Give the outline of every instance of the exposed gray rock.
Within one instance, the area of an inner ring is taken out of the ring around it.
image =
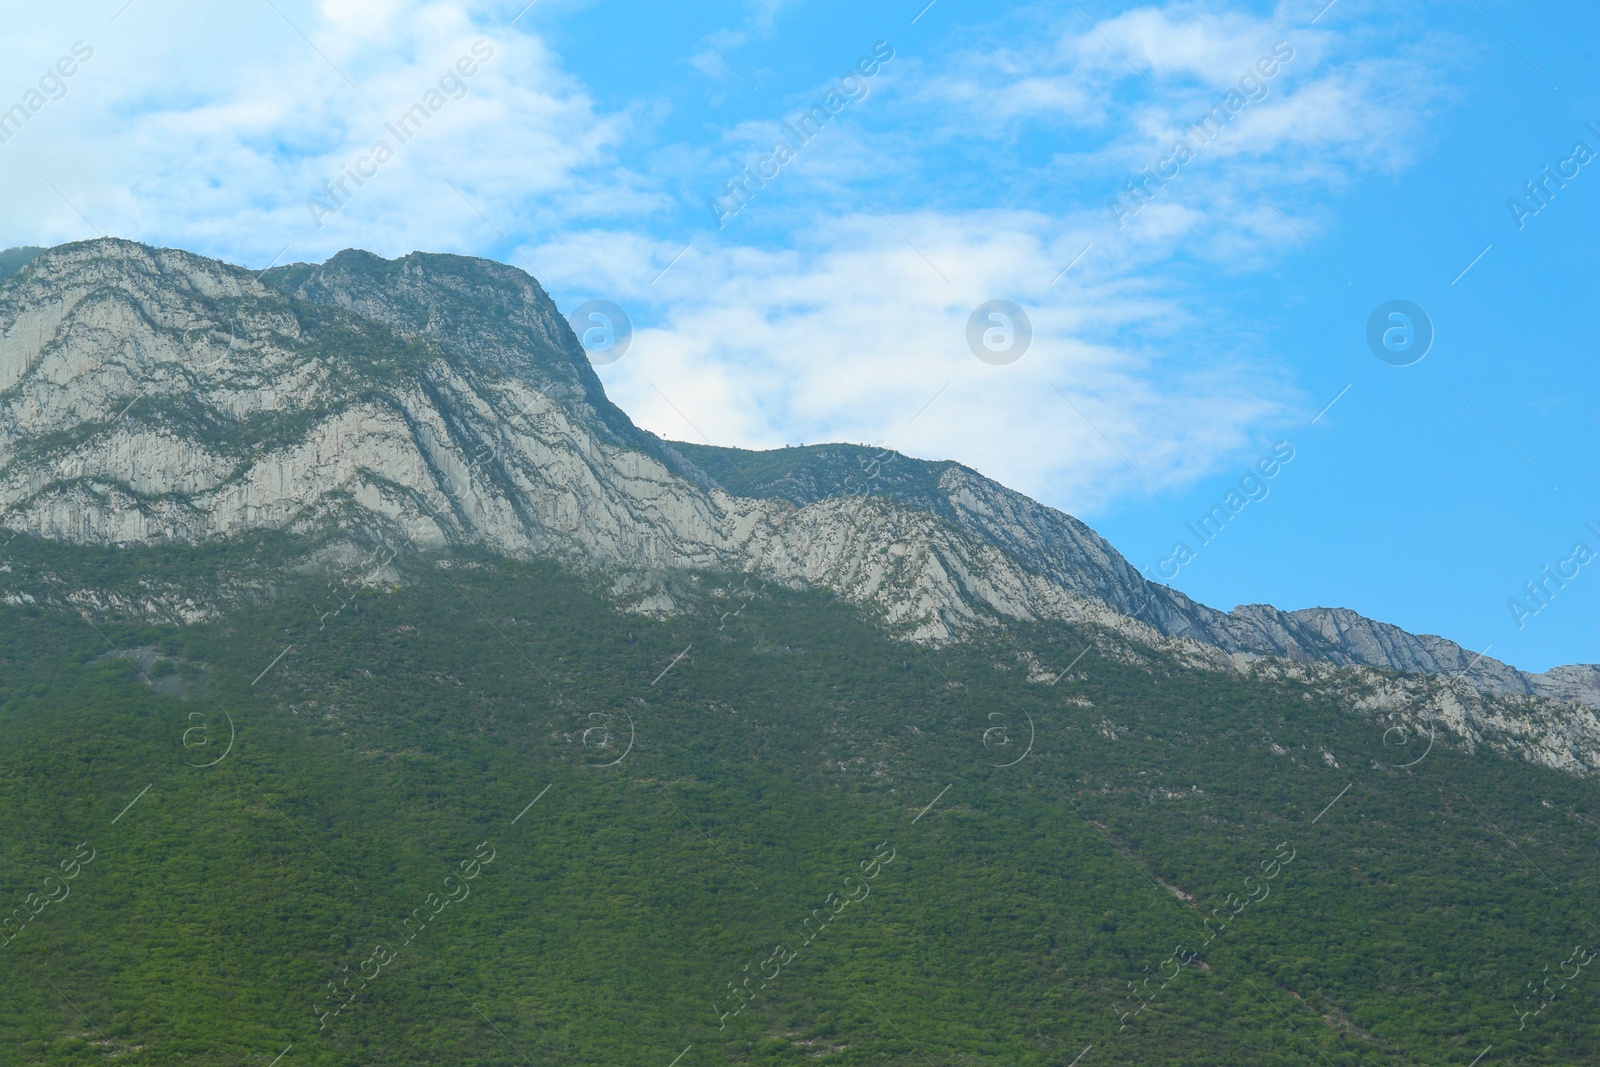
[[[872,612],[900,637],[940,643],[1011,620],[1085,621],[1245,670],[1259,658],[1440,676],[1500,698],[1538,698],[1600,709],[1600,666],[1573,666],[1531,676],[1437,636],[1419,636],[1336,607],[1286,611],[1254,604],[1224,614],[1147,579],[1088,526],[952,462],[932,463],[858,446],[832,445],[758,453],[666,442],[636,427],[608,399],[561,314],[534,278],[500,263],[420,252],[394,261],[350,250],[321,265],[282,266],[260,276],[198,255],[101,239],[20,256],[0,285],[0,524],[48,539],[99,545],[208,541],[263,529],[304,533],[357,530],[431,549],[473,543],[507,555],[548,557],[621,574],[613,586],[634,606],[672,610],[671,590],[648,576],[678,569],[747,572],[792,585],[824,587]]]

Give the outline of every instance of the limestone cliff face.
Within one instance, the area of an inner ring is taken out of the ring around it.
[[[194,254],[98,240],[47,251],[0,286],[0,510],[8,527],[51,539],[102,545],[206,541],[264,527],[309,533],[344,527],[387,532],[425,549],[464,541],[512,555],[533,554],[619,567],[753,570],[778,580],[820,585],[879,608],[887,622],[917,637],[945,640],[994,615],[1025,618],[1051,586],[933,514],[880,498],[836,496],[805,504],[732,494],[609,404],[566,324],[535,281],[509,267],[456,257],[416,255],[394,262],[347,252],[320,268],[293,267],[255,277]]]
[[[1393,670],[1458,679],[1480,693],[1600,706],[1600,668],[1582,665],[1530,676],[1437,637],[1417,636],[1339,608],[1285,612],[1260,604],[1222,613],[1148,580],[1086,525],[953,463],[933,463],[841,444],[758,453],[666,442],[638,428],[609,401],[565,321],[534,278],[501,263],[421,253],[391,261],[351,250],[326,262],[252,273],[185,252],[105,239],[11,257],[0,272],[0,525],[44,538],[95,545],[203,542],[261,529],[399,540],[425,550],[463,544],[636,575],[679,569],[749,572],[774,581],[825,588],[868,609],[898,636],[939,643],[1010,620],[1079,620],[1239,666],[1263,657],[1309,664]],[[670,595],[625,581],[636,604],[670,611]]]

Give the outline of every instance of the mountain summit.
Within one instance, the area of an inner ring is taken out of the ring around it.
[[[1584,720],[1580,733],[1600,737],[1600,667],[1578,665],[1530,675],[1435,636],[1418,636],[1340,608],[1286,611],[1260,604],[1219,612],[1146,578],[1088,526],[952,462],[930,462],[845,444],[759,452],[667,442],[636,426],[608,398],[563,316],[536,280],[511,266],[469,257],[416,253],[392,261],[350,249],[319,265],[299,264],[252,272],[186,252],[108,239],[0,253],[0,509],[5,527],[43,539],[99,546],[209,542],[263,530],[332,539],[352,532],[429,551],[470,544],[507,556],[549,558],[613,577],[614,592],[639,610],[673,611],[672,574],[693,571],[740,572],[794,587],[820,587],[860,606],[898,637],[939,644],[1014,621],[1090,623],[1240,670],[1262,661],[1447,676],[1495,698],[1553,700]]]

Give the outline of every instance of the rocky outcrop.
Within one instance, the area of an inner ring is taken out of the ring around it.
[[[672,596],[639,576],[679,569],[736,571],[830,590],[872,612],[898,636],[940,643],[1011,620],[1088,621],[1143,641],[1204,650],[1238,666],[1262,659],[1417,673],[1458,680],[1484,694],[1600,706],[1600,668],[1579,665],[1532,676],[1435,636],[1417,636],[1340,608],[1285,611],[1260,604],[1219,612],[1147,579],[1088,526],[962,467],[842,444],[757,453],[665,442],[638,428],[609,401],[565,321],[534,278],[501,263],[420,253],[392,261],[352,250],[321,264],[281,267],[260,275],[184,252],[103,239],[9,257],[0,284],[0,524],[44,538],[95,545],[214,541],[259,529],[393,539],[426,551],[461,543],[633,574],[619,584],[636,604],[669,611]]]
[[[1097,604],[1121,618],[1113,624],[1145,639],[1154,634],[1197,642],[1235,655],[1281,657],[1295,661],[1457,677],[1484,692],[1508,696],[1542,696],[1600,708],[1600,665],[1563,666],[1541,675],[1526,673],[1436,635],[1416,635],[1343,608],[1313,608],[1285,612],[1269,605],[1243,605],[1227,613],[1210,608],[1169,587],[1148,580],[1097,533],[1078,520],[1013,491],[953,462],[933,463],[854,445],[823,445],[761,453],[683,445],[685,455],[745,492],[811,507],[824,500],[861,496],[890,501],[930,514],[997,551],[1017,573],[972,590],[970,600],[981,609],[951,618],[950,635],[987,614],[1011,619],[1082,618]]]

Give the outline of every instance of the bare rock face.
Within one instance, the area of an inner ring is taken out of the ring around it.
[[[424,550],[471,543],[508,556],[549,558],[616,573],[635,606],[670,611],[672,596],[640,576],[680,569],[743,572],[795,586],[821,587],[862,606],[898,636],[936,644],[1015,620],[1082,621],[1236,670],[1264,660],[1435,676],[1489,697],[1600,708],[1600,666],[1572,666],[1533,676],[1434,636],[1418,636],[1343,609],[1282,610],[1256,604],[1221,613],[1149,580],[1085,524],[961,467],[840,444],[758,453],[667,442],[637,427],[610,402],[566,322],[535,279],[501,263],[420,252],[392,261],[350,250],[322,264],[280,267],[259,275],[200,256],[112,239],[0,254],[0,525],[43,538],[96,546],[205,542],[259,530],[400,540]],[[1566,724],[1542,711],[1541,737],[1563,737],[1552,763],[1599,767],[1600,732],[1588,711]]]

